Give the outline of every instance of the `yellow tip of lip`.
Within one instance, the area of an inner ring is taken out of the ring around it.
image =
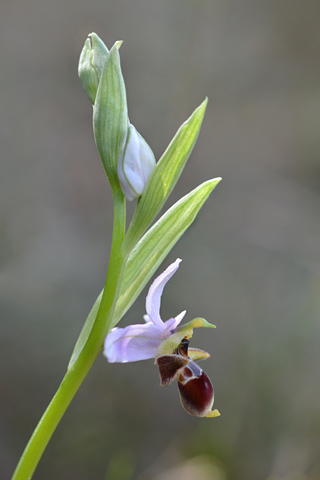
[[[217,417],[221,415],[219,411],[216,409],[214,410],[209,412],[205,417],[209,418],[213,417]]]

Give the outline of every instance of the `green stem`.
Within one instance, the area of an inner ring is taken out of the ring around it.
[[[30,480],[51,437],[65,412],[94,362],[101,349],[104,339],[110,328],[123,273],[126,257],[121,251],[121,248],[125,233],[126,212],[125,207],[125,199],[119,187],[114,189],[114,223],[112,245],[109,266],[103,294],[95,322],[87,341],[78,357],[72,366],[66,373],[62,382],[35,429],[24,451],[13,475],[12,480]]]

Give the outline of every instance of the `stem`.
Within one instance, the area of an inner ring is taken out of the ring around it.
[[[114,203],[114,223],[112,244],[108,271],[103,294],[95,322],[87,341],[72,367],[66,372],[65,376],[56,393],[47,408],[34,431],[22,455],[11,480],[30,480],[52,435],[95,360],[101,349],[101,345],[110,328],[123,273],[125,262],[127,257],[121,252],[121,248],[125,233],[126,211],[125,198],[122,193],[120,187],[113,189]]]

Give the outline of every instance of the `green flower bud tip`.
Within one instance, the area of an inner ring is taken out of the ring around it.
[[[99,82],[109,51],[103,41],[95,33],[91,33],[86,40],[80,56],[78,70],[78,74],[84,89],[93,105],[94,103]],[[117,46],[119,49],[122,42],[117,42]]]
[[[121,187],[124,194],[129,201],[141,196],[148,180],[155,167],[156,163],[155,158],[151,149],[147,143],[137,131],[134,126],[130,124],[128,130],[126,142],[124,149],[123,154],[118,163],[117,172]]]

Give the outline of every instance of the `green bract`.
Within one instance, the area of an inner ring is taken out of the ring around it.
[[[123,149],[127,133],[128,125],[128,118],[126,94],[125,86],[120,65],[120,60],[117,43],[111,49],[106,59],[101,77],[99,83],[93,110],[93,128],[96,145],[104,168],[112,188],[117,188],[119,184],[117,173],[117,165]]]
[[[218,183],[221,181],[221,177],[205,182],[174,204],[145,234],[130,253],[125,269],[114,316],[113,326],[118,322],[136,299],[153,274],[188,227],[191,225],[200,209]]]
[[[172,191],[182,172],[197,139],[207,104],[207,98],[181,126],[164,153],[158,162],[140,199],[128,230],[124,243],[124,248],[131,248],[139,239],[150,225],[163,206]]]

